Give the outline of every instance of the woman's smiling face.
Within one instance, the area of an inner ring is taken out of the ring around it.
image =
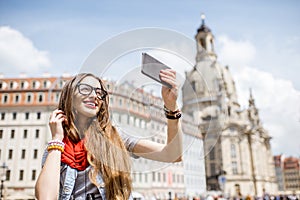
[[[77,84],[73,99],[73,108],[76,112],[76,118],[79,120],[87,120],[87,119],[95,117],[99,111],[102,104],[103,103],[99,95],[99,94],[104,91],[102,90],[100,82],[98,80],[91,76],[86,76],[88,77],[83,78],[79,84]]]

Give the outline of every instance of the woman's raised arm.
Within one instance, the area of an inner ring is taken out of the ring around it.
[[[177,117],[171,117],[172,119],[167,119],[167,143],[163,144],[158,143],[147,140],[139,140],[133,149],[133,153],[139,156],[149,159],[164,162],[176,162],[181,161],[182,151],[182,134],[180,122],[178,115]],[[176,72],[171,69],[167,69],[160,72],[160,76],[162,80],[172,85],[172,89],[162,85],[162,97],[164,102],[165,112],[178,113],[176,101],[178,96],[178,86],[176,80]]]
[[[42,169],[36,183],[35,188],[35,194],[37,199],[48,200],[58,200],[59,190],[60,169],[61,155],[62,151],[56,148],[52,149],[48,147],[48,154]],[[51,115],[49,124],[52,136],[53,141],[58,142],[62,142],[64,136],[63,131],[62,122],[67,120],[63,112],[59,110],[55,110]]]

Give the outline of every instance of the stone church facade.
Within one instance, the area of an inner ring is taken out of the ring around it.
[[[244,195],[254,195],[261,196],[264,192],[273,193],[277,193],[277,188],[273,158],[270,143],[271,138],[268,132],[262,125],[256,105],[251,90],[249,97],[249,107],[242,110],[237,98],[236,86],[228,66],[223,66],[218,63],[216,54],[214,48],[214,36],[208,25],[206,27],[204,17],[195,37],[197,44],[197,48],[196,63],[192,70],[186,72],[186,80],[182,88],[183,102],[182,110],[195,118],[200,127],[204,142],[204,153],[207,190],[221,190],[225,194],[233,196]]]

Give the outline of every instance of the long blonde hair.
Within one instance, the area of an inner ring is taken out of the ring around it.
[[[101,107],[95,118],[91,118],[90,122],[87,125],[85,133],[85,145],[87,152],[87,158],[90,164],[93,168],[89,174],[90,180],[99,187],[97,184],[96,178],[99,173],[102,177],[105,185],[104,186],[106,190],[106,199],[128,199],[132,189],[132,183],[130,175],[131,168],[130,157],[115,127],[111,123],[109,116],[109,99],[108,95],[102,100],[97,100],[102,102]],[[90,76],[98,80],[102,89],[106,89],[101,79],[90,73],[81,73],[76,76],[65,84],[62,90],[58,108],[63,111],[67,117],[68,123],[64,125],[65,137],[68,137],[72,142],[76,143],[80,141],[80,136],[79,131],[76,126],[76,108],[73,108],[72,98],[77,88],[77,84],[83,79],[88,76]]]

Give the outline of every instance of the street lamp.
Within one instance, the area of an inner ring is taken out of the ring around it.
[[[5,163],[5,161],[1,167],[2,168],[1,179],[1,192],[0,190],[1,194],[0,199],[1,200],[4,198],[3,192],[4,186],[4,181],[6,181],[6,172],[8,167]]]

